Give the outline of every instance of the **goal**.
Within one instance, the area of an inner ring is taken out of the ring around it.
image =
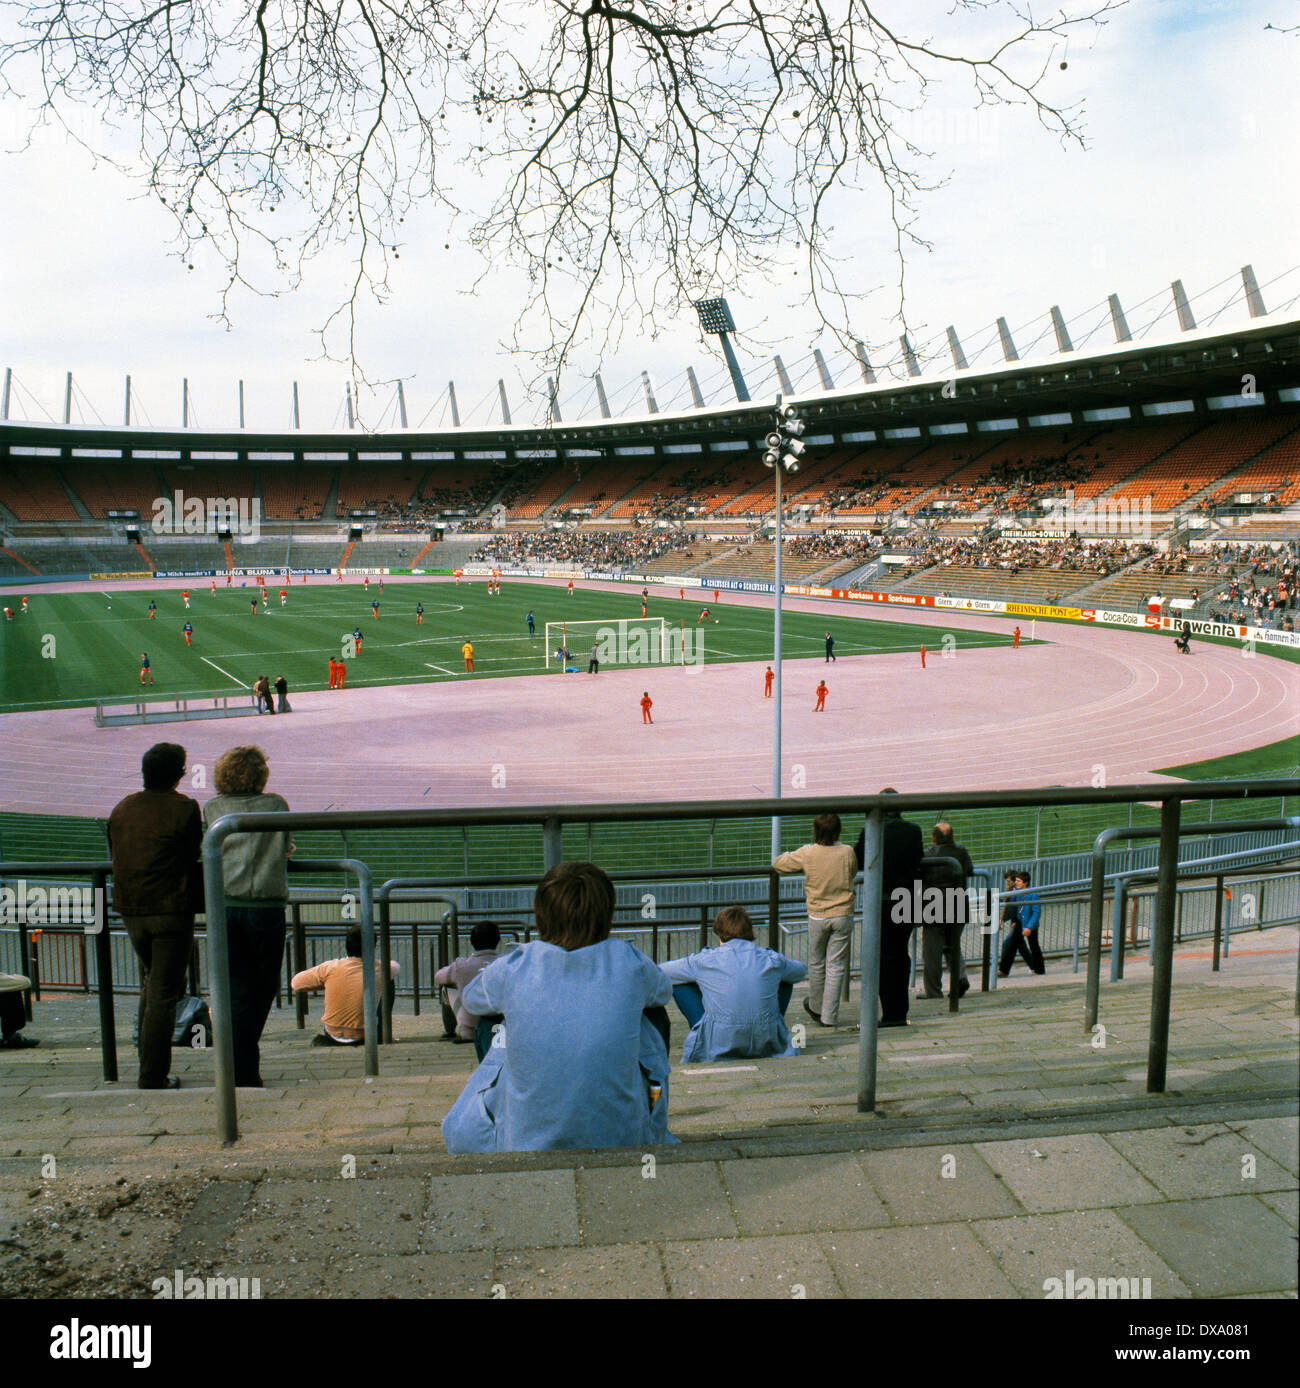
[[[630,619],[550,621],[545,624],[545,665],[586,670],[594,647],[601,666],[624,667],[674,663],[680,659],[680,641],[670,637],[664,617]],[[562,659],[562,651],[568,651],[568,660]]]

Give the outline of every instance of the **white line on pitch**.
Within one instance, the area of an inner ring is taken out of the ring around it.
[[[200,659],[245,689],[248,690],[250,686],[239,680],[221,667],[217,665],[206,657],[200,657]]]
[[[426,668],[431,668],[449,675],[454,675],[458,673],[445,667],[425,662]]]

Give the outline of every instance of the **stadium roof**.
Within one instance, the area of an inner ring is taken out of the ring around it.
[[[1173,413],[1217,413],[1238,404],[1273,410],[1300,410],[1300,319],[1190,334],[1166,343],[1130,345],[1086,357],[1065,353],[1037,362],[1016,361],[996,370],[959,372],[796,396],[811,435],[826,445],[885,443],[896,437],[954,437],[1001,430],[1065,427],[1093,422],[1136,422]],[[585,458],[756,446],[770,425],[772,401],[623,419],[545,426],[497,426],[436,430],[264,431],[143,428],[19,422],[0,422],[0,458],[18,466],[34,457],[175,457],[204,460],[314,461],[313,453],[362,461],[524,462],[544,458]]]

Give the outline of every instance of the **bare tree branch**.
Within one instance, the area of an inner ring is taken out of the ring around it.
[[[407,215],[431,201],[459,225],[486,265],[477,289],[505,265],[522,271],[528,286],[509,345],[556,377],[580,342],[606,349],[625,331],[652,335],[706,292],[794,274],[820,322],[848,341],[853,301],[869,287],[844,250],[864,238],[862,219],[876,198],[884,209],[876,235],[892,247],[899,317],[904,323],[907,248],[925,244],[917,227],[930,150],[912,118],[963,78],[967,108],[1020,106],[1063,142],[1084,143],[1080,110],[1049,101],[1046,76],[1056,47],[1099,25],[1125,0],[1084,0],[1039,19],[1024,0],[953,0],[937,35],[919,33],[908,0],[265,0],[250,5],[220,0],[0,0],[0,82],[6,99],[72,128],[87,110],[104,120],[110,137],[91,152],[124,168],[165,205],[175,222],[174,249],[190,266],[203,250],[225,266],[217,318],[230,324],[240,292],[275,295],[296,290],[310,261],[342,248],[351,267],[320,333],[321,351],[360,370],[358,330],[367,302],[384,303]]]

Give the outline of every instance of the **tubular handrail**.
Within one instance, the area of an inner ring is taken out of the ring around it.
[[[1084,1029],[1090,1033],[1096,1025],[1099,1006],[1102,917],[1105,887],[1105,855],[1110,844],[1120,839],[1159,837],[1165,827],[1163,820],[1160,828],[1135,826],[1105,829],[1097,835],[1092,848],[1087,977]],[[1276,819],[1238,821],[1233,824],[1235,832],[1252,832],[1264,829],[1300,828],[1300,817],[1290,816]],[[1202,834],[1207,831],[1207,825],[1183,825],[1174,830],[1174,845],[1179,836]],[[1169,904],[1171,930],[1172,926],[1172,900]]]
[[[546,868],[561,860],[564,822],[670,821],[756,818],[814,816],[826,809],[827,797],[685,802],[681,804],[650,803],[406,810],[226,814],[206,829],[203,850],[219,1136],[224,1144],[237,1140],[228,947],[221,849],[230,833],[516,825],[541,825]],[[1173,920],[1180,810],[1183,801],[1278,798],[1300,795],[1300,778],[1076,788],[1052,788],[833,797],[840,814],[865,814],[861,936],[862,997],[871,1001],[878,993],[883,870],[883,821],[885,813],[1062,805],[1104,805],[1155,801],[1161,804],[1158,899],[1152,952],[1153,966],[1152,1025],[1148,1069],[1148,1091],[1164,1089],[1172,970]],[[367,864],[351,857],[289,864],[292,871],[338,870],[355,872],[360,883],[366,1022],[366,1072],[378,1072],[377,1040],[373,1025],[375,1003],[373,881]],[[877,1018],[875,1006],[862,1007],[857,1083],[859,1112],[875,1110],[877,1076]],[[721,877],[727,869],[694,870]],[[53,871],[67,873],[72,868],[64,863]]]

